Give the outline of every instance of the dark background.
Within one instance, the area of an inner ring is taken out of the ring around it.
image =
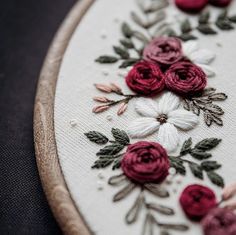
[[[1,0],[0,5],[0,235],[11,234],[35,234],[61,234],[61,233],[52,215],[41,187],[34,154],[33,139],[33,108],[37,82],[42,64],[54,35],[63,20],[76,0]]]

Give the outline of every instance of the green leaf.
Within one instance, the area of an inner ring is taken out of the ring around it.
[[[204,161],[206,162],[202,162],[201,165],[202,169],[206,171],[211,171],[219,169],[221,167],[220,163],[219,165],[216,161]]]
[[[178,37],[183,41],[195,40],[198,38],[196,36],[189,34],[183,34]]]
[[[122,30],[123,35],[127,38],[131,38],[133,36],[133,32],[129,25],[127,23],[123,23],[121,28]]]
[[[129,39],[122,39],[120,40],[121,46],[122,44],[125,48],[132,49],[134,48],[134,46],[133,42]]]
[[[115,143],[110,145],[109,145],[100,150],[96,155],[98,156],[105,155],[114,155],[120,152],[125,146],[120,144],[121,143]]]
[[[93,142],[97,144],[105,144],[109,141],[107,137],[101,133],[99,132],[93,131],[91,131],[87,133],[84,133],[87,138],[92,142]]]
[[[121,165],[121,160],[120,159],[116,159],[113,164],[112,169],[112,170],[119,169]]]
[[[187,18],[181,25],[181,30],[183,34],[189,33],[192,29],[190,22]]]
[[[222,20],[226,19],[228,14],[228,10],[226,9],[224,10],[218,15],[217,20]]]
[[[210,150],[216,147],[221,141],[221,139],[213,138],[209,138],[205,139],[196,144],[194,148],[195,149],[202,151],[205,151]]]
[[[207,171],[207,174],[212,183],[218,186],[223,187],[224,187],[224,179],[219,175],[213,171],[209,171],[208,173]]]
[[[136,31],[134,32],[133,33],[133,37],[134,37],[145,44],[149,43],[149,40],[142,32]]]
[[[170,166],[174,168],[175,168],[176,172],[182,175],[185,175],[186,174],[186,170],[182,160],[176,157],[173,157],[169,156],[170,162]]]
[[[123,61],[121,65],[120,64],[119,68],[126,68],[133,65],[139,61],[139,59],[129,59],[124,61]]]
[[[95,162],[93,166],[91,167],[94,169],[98,169],[107,167],[113,163],[114,159],[112,158],[109,158],[105,159],[100,159],[96,161]]]
[[[190,138],[184,142],[180,152],[180,155],[183,155],[181,156],[185,155],[190,152],[192,144],[192,138]]]
[[[203,171],[200,165],[197,164],[193,162],[190,163],[189,161],[189,165],[190,169],[194,176],[200,179],[203,179]]]
[[[191,156],[199,160],[202,160],[207,159],[213,156],[211,155],[213,154],[208,153],[195,149],[193,149],[190,153]]]
[[[128,136],[125,131],[115,128],[112,128],[112,132],[111,130],[113,136],[117,142],[123,145],[128,145],[130,142],[130,140]]]
[[[114,63],[118,61],[119,59],[117,57],[105,55],[103,56],[98,57],[95,61],[99,63]]]
[[[128,51],[127,50],[117,46],[114,46],[113,48],[116,54],[117,54],[123,59],[129,59],[130,56]]]
[[[226,19],[227,20],[217,20],[216,25],[219,29],[224,30],[230,30],[234,29],[233,25]]]
[[[178,35],[177,34],[173,29],[169,28],[167,30],[166,28],[165,34],[170,37],[174,37]]]
[[[200,14],[199,19],[199,24],[204,24],[208,23],[210,16],[210,12],[208,11],[204,11]]]
[[[200,24],[197,28],[199,32],[200,32],[206,35],[213,35],[218,33],[208,25],[206,24]]]
[[[222,93],[215,93],[210,95],[209,94],[209,99],[213,101],[223,101],[227,99],[228,98],[226,94]]]
[[[236,15],[229,17],[228,18],[231,22],[236,23]]]

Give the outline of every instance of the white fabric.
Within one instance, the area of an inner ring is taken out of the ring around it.
[[[97,130],[111,137],[110,129],[114,127],[126,129],[128,123],[140,117],[134,109],[134,102],[131,102],[126,113],[120,117],[116,116],[117,108],[113,108],[107,112],[95,115],[91,111],[95,103],[91,97],[102,94],[95,89],[93,83],[107,83],[114,81],[125,89],[126,93],[130,92],[125,85],[124,78],[119,76],[117,65],[102,65],[94,63],[94,59],[103,54],[112,54],[112,45],[116,44],[121,37],[120,30],[120,23],[116,22],[116,18],[130,22],[130,9],[137,9],[134,0],[98,0],[89,11],[73,36],[66,52],[60,71],[56,93],[55,108],[55,128],[58,153],[63,173],[73,199],[93,231],[98,235],[140,235],[144,217],[144,210],[138,222],[129,227],[124,221],[125,214],[134,202],[137,192],[133,193],[121,202],[113,203],[112,198],[119,188],[113,188],[105,183],[109,177],[118,173],[108,169],[102,171],[105,177],[104,181],[98,179],[99,170],[92,170],[91,166],[97,158],[95,154],[99,150],[99,146],[88,141],[83,133],[92,130]],[[223,164],[223,168],[218,172],[224,176],[226,184],[236,180],[235,172],[236,158],[236,111],[235,107],[236,93],[236,68],[235,64],[236,50],[235,44],[236,30],[229,32],[221,32],[216,36],[202,36],[196,32],[194,34],[200,37],[199,43],[201,48],[206,48],[216,53],[216,60],[210,65],[217,69],[215,79],[209,79],[209,85],[215,87],[220,91],[226,92],[229,98],[226,102],[219,103],[225,111],[224,119],[224,127],[214,126],[207,128],[201,116],[200,125],[188,132],[178,132],[181,142],[191,136],[195,143],[203,138],[212,137],[223,138],[222,143],[213,152],[214,158]],[[188,176],[184,178],[183,183],[179,185],[175,183],[166,186],[172,195],[169,199],[160,199],[149,195],[149,197],[176,209],[176,215],[172,217],[157,216],[163,222],[183,222],[189,224],[191,228],[190,232],[172,234],[200,235],[201,231],[199,226],[188,221],[179,207],[178,198],[180,193],[187,184],[194,183],[200,183],[209,186],[215,190],[220,198],[220,189],[210,183],[207,179],[203,182],[194,178],[188,171]],[[173,7],[169,11],[181,19],[185,17]],[[236,13],[236,3],[230,8],[230,12]],[[100,181],[104,189],[99,192],[98,188],[98,180]],[[78,126],[71,127],[70,120],[76,121]],[[156,134],[146,139],[156,141]],[[105,31],[107,38],[103,40],[101,36]],[[192,16],[190,20],[196,23],[196,18]],[[112,120],[108,122],[107,115],[111,115]],[[108,72],[108,76],[104,75],[104,69]],[[217,14],[217,9],[210,8]],[[112,95],[108,97],[114,98],[118,97]],[[171,21],[177,22],[176,18]],[[216,45],[220,43],[222,47]]]

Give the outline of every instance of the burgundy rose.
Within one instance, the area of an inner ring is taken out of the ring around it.
[[[147,61],[151,61],[157,63],[162,66],[166,67],[171,65],[182,59],[183,56],[182,49],[181,41],[179,39],[172,37],[160,37],[156,38],[148,44],[145,48],[143,52],[143,58]]]
[[[180,197],[180,203],[184,211],[188,218],[194,221],[199,221],[213,208],[217,205],[216,197],[213,191],[210,189],[206,187],[199,185],[195,184],[197,185],[191,185],[186,188],[185,189],[182,193]]]
[[[200,11],[208,4],[208,0],[175,0],[176,6],[182,10],[190,13],[196,13]]]
[[[140,95],[147,96],[153,96],[157,94],[163,90],[165,86],[164,77],[164,76],[162,72],[159,67],[155,64],[150,62],[143,61],[136,64],[135,64],[131,71],[128,74],[126,78],[126,82],[129,88],[135,92]]]
[[[174,92],[180,95],[186,96],[190,96],[196,94],[197,94],[203,91],[207,84],[207,79],[206,75],[201,68],[189,62],[178,62],[170,67],[167,71],[165,75],[165,82],[166,86],[169,90]]]
[[[209,0],[209,3],[215,6],[220,7],[225,7],[229,5],[232,1],[233,0]]]
[[[129,179],[135,182],[143,184],[144,183],[160,183],[164,181],[167,176],[170,165],[166,150],[158,143],[152,142],[141,141],[136,143],[129,146],[121,162],[121,166],[124,173]]]
[[[205,218],[203,219],[202,224],[204,232],[205,235],[235,235],[236,233],[236,215],[230,210],[223,208],[216,208],[212,210],[211,210]]]

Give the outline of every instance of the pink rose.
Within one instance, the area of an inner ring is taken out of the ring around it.
[[[160,37],[156,38],[148,44],[145,48],[143,52],[143,58],[147,61],[151,61],[157,63],[162,66],[166,67],[171,65],[182,59],[183,56],[182,49],[181,41],[179,39],[172,37]]]
[[[206,75],[201,68],[189,62],[178,62],[170,67],[166,72],[165,77],[165,83],[168,90],[172,91],[180,95],[185,96],[191,96],[199,93],[203,91],[207,84],[207,79]]]
[[[136,143],[129,146],[121,162],[121,166],[124,173],[129,179],[133,181],[141,184],[146,183],[160,183],[164,181],[168,174],[168,170],[170,165],[166,150],[159,144],[155,142],[140,141]]]
[[[211,210],[208,214],[203,220],[202,222],[202,226],[204,231],[204,235],[235,235],[236,233],[236,216],[233,212],[233,211],[223,208],[218,208]]]
[[[217,205],[215,193],[210,189],[206,187],[199,185],[195,184],[197,185],[191,185],[186,188],[185,188],[180,197],[180,203],[185,213],[188,218],[195,221],[199,221],[213,208]]]
[[[175,0],[175,3],[177,7],[186,12],[195,13],[196,13],[200,11],[208,4],[208,0]]]
[[[126,82],[129,88],[139,95],[148,96],[152,96],[156,95],[162,91],[164,89],[165,85],[164,76],[162,72],[159,67],[155,64],[150,62],[142,61],[137,63],[136,63],[128,74],[126,78]]]

